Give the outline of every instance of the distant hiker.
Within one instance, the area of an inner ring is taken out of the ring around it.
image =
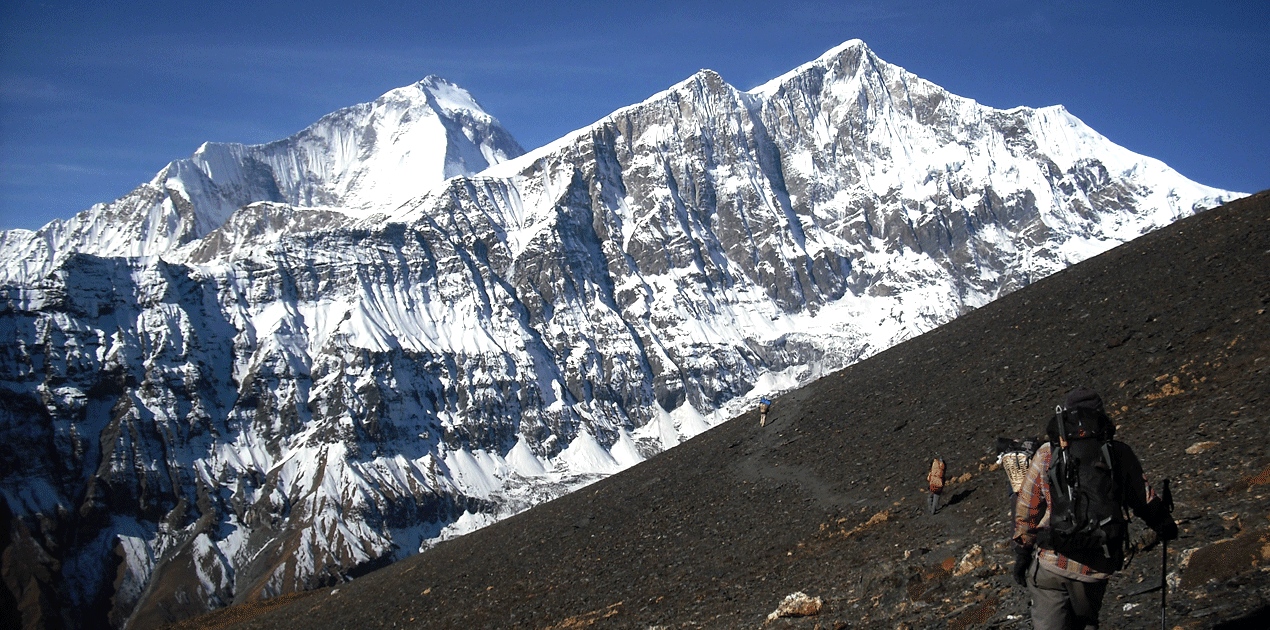
[[[1010,501],[1009,505],[1012,513],[1016,496],[1021,488],[1032,458],[1039,445],[1039,439],[1021,439],[998,438],[996,448],[999,455],[999,462],[1006,473],[1011,486]]]
[[[1154,493],[1134,452],[1126,444],[1113,440],[1115,428],[1105,412],[1099,395],[1089,389],[1077,389],[1070,392],[1047,426],[1047,440],[1034,455],[1017,497],[1013,537],[1015,552],[1014,579],[1029,588],[1033,626],[1037,630],[1096,629],[1109,576],[1123,566],[1127,527],[1126,507],[1143,520],[1165,541],[1175,539],[1179,533],[1164,501]]]
[[[1031,460],[1040,444],[1040,440],[1031,438],[1023,439],[998,438],[996,448],[998,452],[998,460],[1006,474],[1011,489],[1008,495],[1007,505],[1008,519],[1007,528],[1012,538],[1013,534],[1015,508],[1017,497],[1028,471]]]
[[[760,422],[760,427],[765,426],[768,412],[772,402],[765,397],[761,397],[759,402]]]
[[[940,496],[944,488],[946,467],[943,459],[935,458],[932,462],[930,470],[927,478],[929,491],[928,506],[928,512],[933,515],[939,510]]]

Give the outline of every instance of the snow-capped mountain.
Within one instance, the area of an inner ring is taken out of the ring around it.
[[[920,334],[1018,287],[1184,216],[1240,195],[1191,183],[1161,163],[1117,147],[1059,107],[1001,111],[977,105],[879,59],[854,40],[752,91],[739,91],[708,70],[527,155],[463,90],[434,78],[329,116],[292,138],[261,146],[205,145],[126,197],[33,232],[0,235],[4,272],[0,374],[0,479],[16,563],[4,568],[67,616],[142,627],[234,602],[345,579],[628,467],[738,413],[759,395],[794,386]]]
[[[488,166],[525,153],[512,136],[463,89],[438,77],[429,77],[413,85],[392,90],[376,100],[331,113],[291,138],[262,145],[205,143],[189,158],[173,161],[152,179],[118,200],[92,208],[66,221],[55,221],[36,232],[15,229],[0,236],[0,257],[5,263],[0,282],[27,283],[29,279],[43,277],[71,252],[124,257],[154,256],[199,239],[223,225],[240,208],[259,201],[281,203],[302,207],[338,207],[343,214],[358,216],[391,209],[448,178],[478,172]]]

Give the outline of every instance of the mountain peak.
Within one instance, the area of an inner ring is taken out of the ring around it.
[[[711,69],[701,69],[661,94],[672,93],[717,93],[723,91],[733,91],[734,89],[719,73]]]
[[[864,41],[860,39],[850,39],[828,50],[819,57],[817,61],[835,58],[848,51],[872,54],[872,51]]]
[[[371,102],[341,108],[288,138],[258,145],[204,142],[187,158],[174,160],[130,194],[33,233],[18,233],[0,242],[0,254],[27,259],[24,265],[5,269],[0,280],[26,282],[27,275],[48,273],[58,252],[74,251],[103,256],[150,256],[166,253],[211,233],[240,208],[256,202],[284,203],[299,208],[332,208],[358,218],[393,209],[451,177],[474,174],[494,164],[522,155],[525,151],[494,117],[485,112],[466,89],[432,74],[414,84],[391,90]],[[38,247],[40,239],[55,241],[50,247]]]
[[[462,113],[490,120],[495,120],[479,104],[470,92],[458,85],[437,75],[429,75],[413,84],[391,90],[375,101],[400,97],[422,97],[424,102],[441,113],[451,114]]]

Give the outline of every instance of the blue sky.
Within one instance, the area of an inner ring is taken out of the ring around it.
[[[881,57],[962,96],[999,108],[1061,104],[1097,131],[1132,151],[1157,158],[1199,183],[1247,193],[1270,187],[1270,2],[1077,2],[789,0],[785,2],[612,2],[392,1],[326,2],[50,1],[0,0],[0,229],[33,228],[124,195],[175,159],[187,157],[204,141],[258,144],[287,137],[331,112],[436,74],[464,87],[529,150],[675,84],[701,68],[713,69],[738,89],[750,89],[850,39],[862,39]]]

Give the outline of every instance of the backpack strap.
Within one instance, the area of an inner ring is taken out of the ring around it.
[[[1066,410],[1060,406],[1056,406],[1055,416],[1056,420],[1060,448],[1059,455],[1062,460],[1062,468],[1065,473],[1069,470],[1068,453],[1068,442],[1066,436]],[[1058,488],[1060,492],[1063,487],[1067,487],[1068,491],[1068,500],[1072,500],[1073,496],[1073,491],[1069,484],[1061,483],[1058,477],[1056,466],[1051,465],[1047,474],[1051,490]]]
[[[1060,454],[1065,458],[1062,466],[1051,465],[1047,473],[1047,481],[1052,492],[1058,493],[1061,498],[1064,488],[1067,490],[1066,495],[1066,500],[1073,500],[1073,490],[1070,484],[1065,483],[1060,479],[1058,469],[1061,468],[1066,471],[1067,468],[1065,459],[1066,454],[1065,450],[1060,450]]]

